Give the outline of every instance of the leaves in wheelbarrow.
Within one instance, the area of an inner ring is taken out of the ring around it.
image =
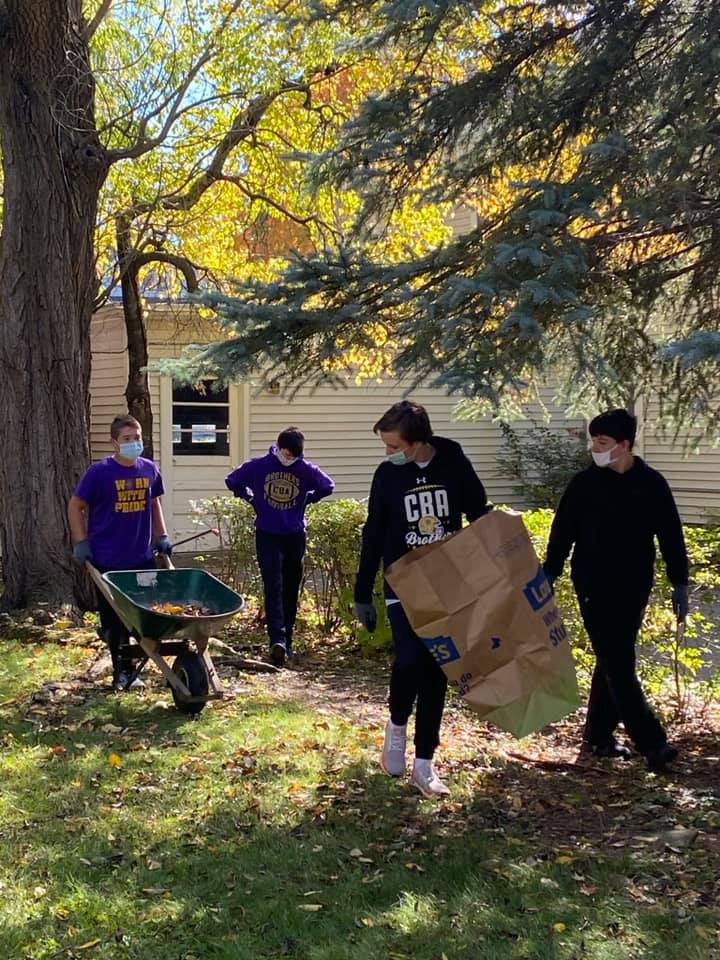
[[[166,602],[156,602],[149,607],[154,611],[160,613],[177,616],[207,616],[212,615],[213,611],[208,607],[197,604],[177,604]]]

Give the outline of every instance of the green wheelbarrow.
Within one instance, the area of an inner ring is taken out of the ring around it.
[[[243,609],[244,599],[215,577],[204,570],[192,568],[179,568],[100,572],[88,562],[89,572],[94,582],[131,634],[131,643],[122,651],[124,656],[138,662],[133,672],[135,678],[150,659],[157,666],[169,684],[177,709],[184,714],[199,714],[209,699],[222,699],[223,693],[218,676],[207,648],[212,633]],[[192,606],[203,611],[200,615],[159,611],[152,608],[158,605],[182,608]],[[164,657],[176,656],[171,669]]]

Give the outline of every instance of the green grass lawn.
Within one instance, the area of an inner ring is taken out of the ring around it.
[[[272,678],[248,678],[234,699],[208,706],[196,722],[176,713],[169,694],[157,689],[144,696],[112,695],[99,683],[43,691],[43,684],[76,677],[90,652],[49,644],[39,647],[3,642],[0,677],[0,959],[90,958],[140,960],[226,960],[291,957],[301,960],[462,960],[638,960],[703,960],[720,956],[718,896],[717,789],[710,780],[663,781],[634,765],[625,772],[581,774],[509,762],[498,753],[471,763],[474,747],[449,753],[453,790],[450,801],[436,805],[382,774],[376,763],[378,729],[297,696],[277,696]],[[659,847],[634,834],[674,822],[699,829],[699,839],[687,849]]]

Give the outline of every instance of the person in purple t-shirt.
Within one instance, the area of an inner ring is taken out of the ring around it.
[[[155,567],[153,544],[158,553],[170,556],[172,548],[166,529],[160,498],[164,492],[161,475],[153,461],[141,457],[143,450],[141,424],[130,415],[119,415],[112,421],[110,433],[114,454],[92,465],[80,480],[68,504],[68,516],[75,560],[81,563],[92,562],[102,573],[110,570],[149,569]],[[143,686],[142,681],[133,677],[132,661],[122,655],[122,647],[129,641],[129,633],[105,597],[98,591],[98,605],[102,634],[110,649],[113,665],[113,685],[117,691]]]
[[[271,661],[280,667],[292,653],[292,636],[296,615],[306,541],[305,507],[332,494],[335,482],[314,464],[304,459],[304,435],[295,427],[289,427],[279,434],[276,444],[271,446],[267,455],[246,461],[227,476],[226,485],[235,495],[249,502],[255,510],[256,551],[263,582],[267,632],[269,636]]]

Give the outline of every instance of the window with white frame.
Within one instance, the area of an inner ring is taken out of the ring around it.
[[[172,423],[172,436],[173,456],[183,455],[200,456],[229,456],[229,393],[227,387],[218,389],[212,380],[205,380],[192,387],[173,384]]]

